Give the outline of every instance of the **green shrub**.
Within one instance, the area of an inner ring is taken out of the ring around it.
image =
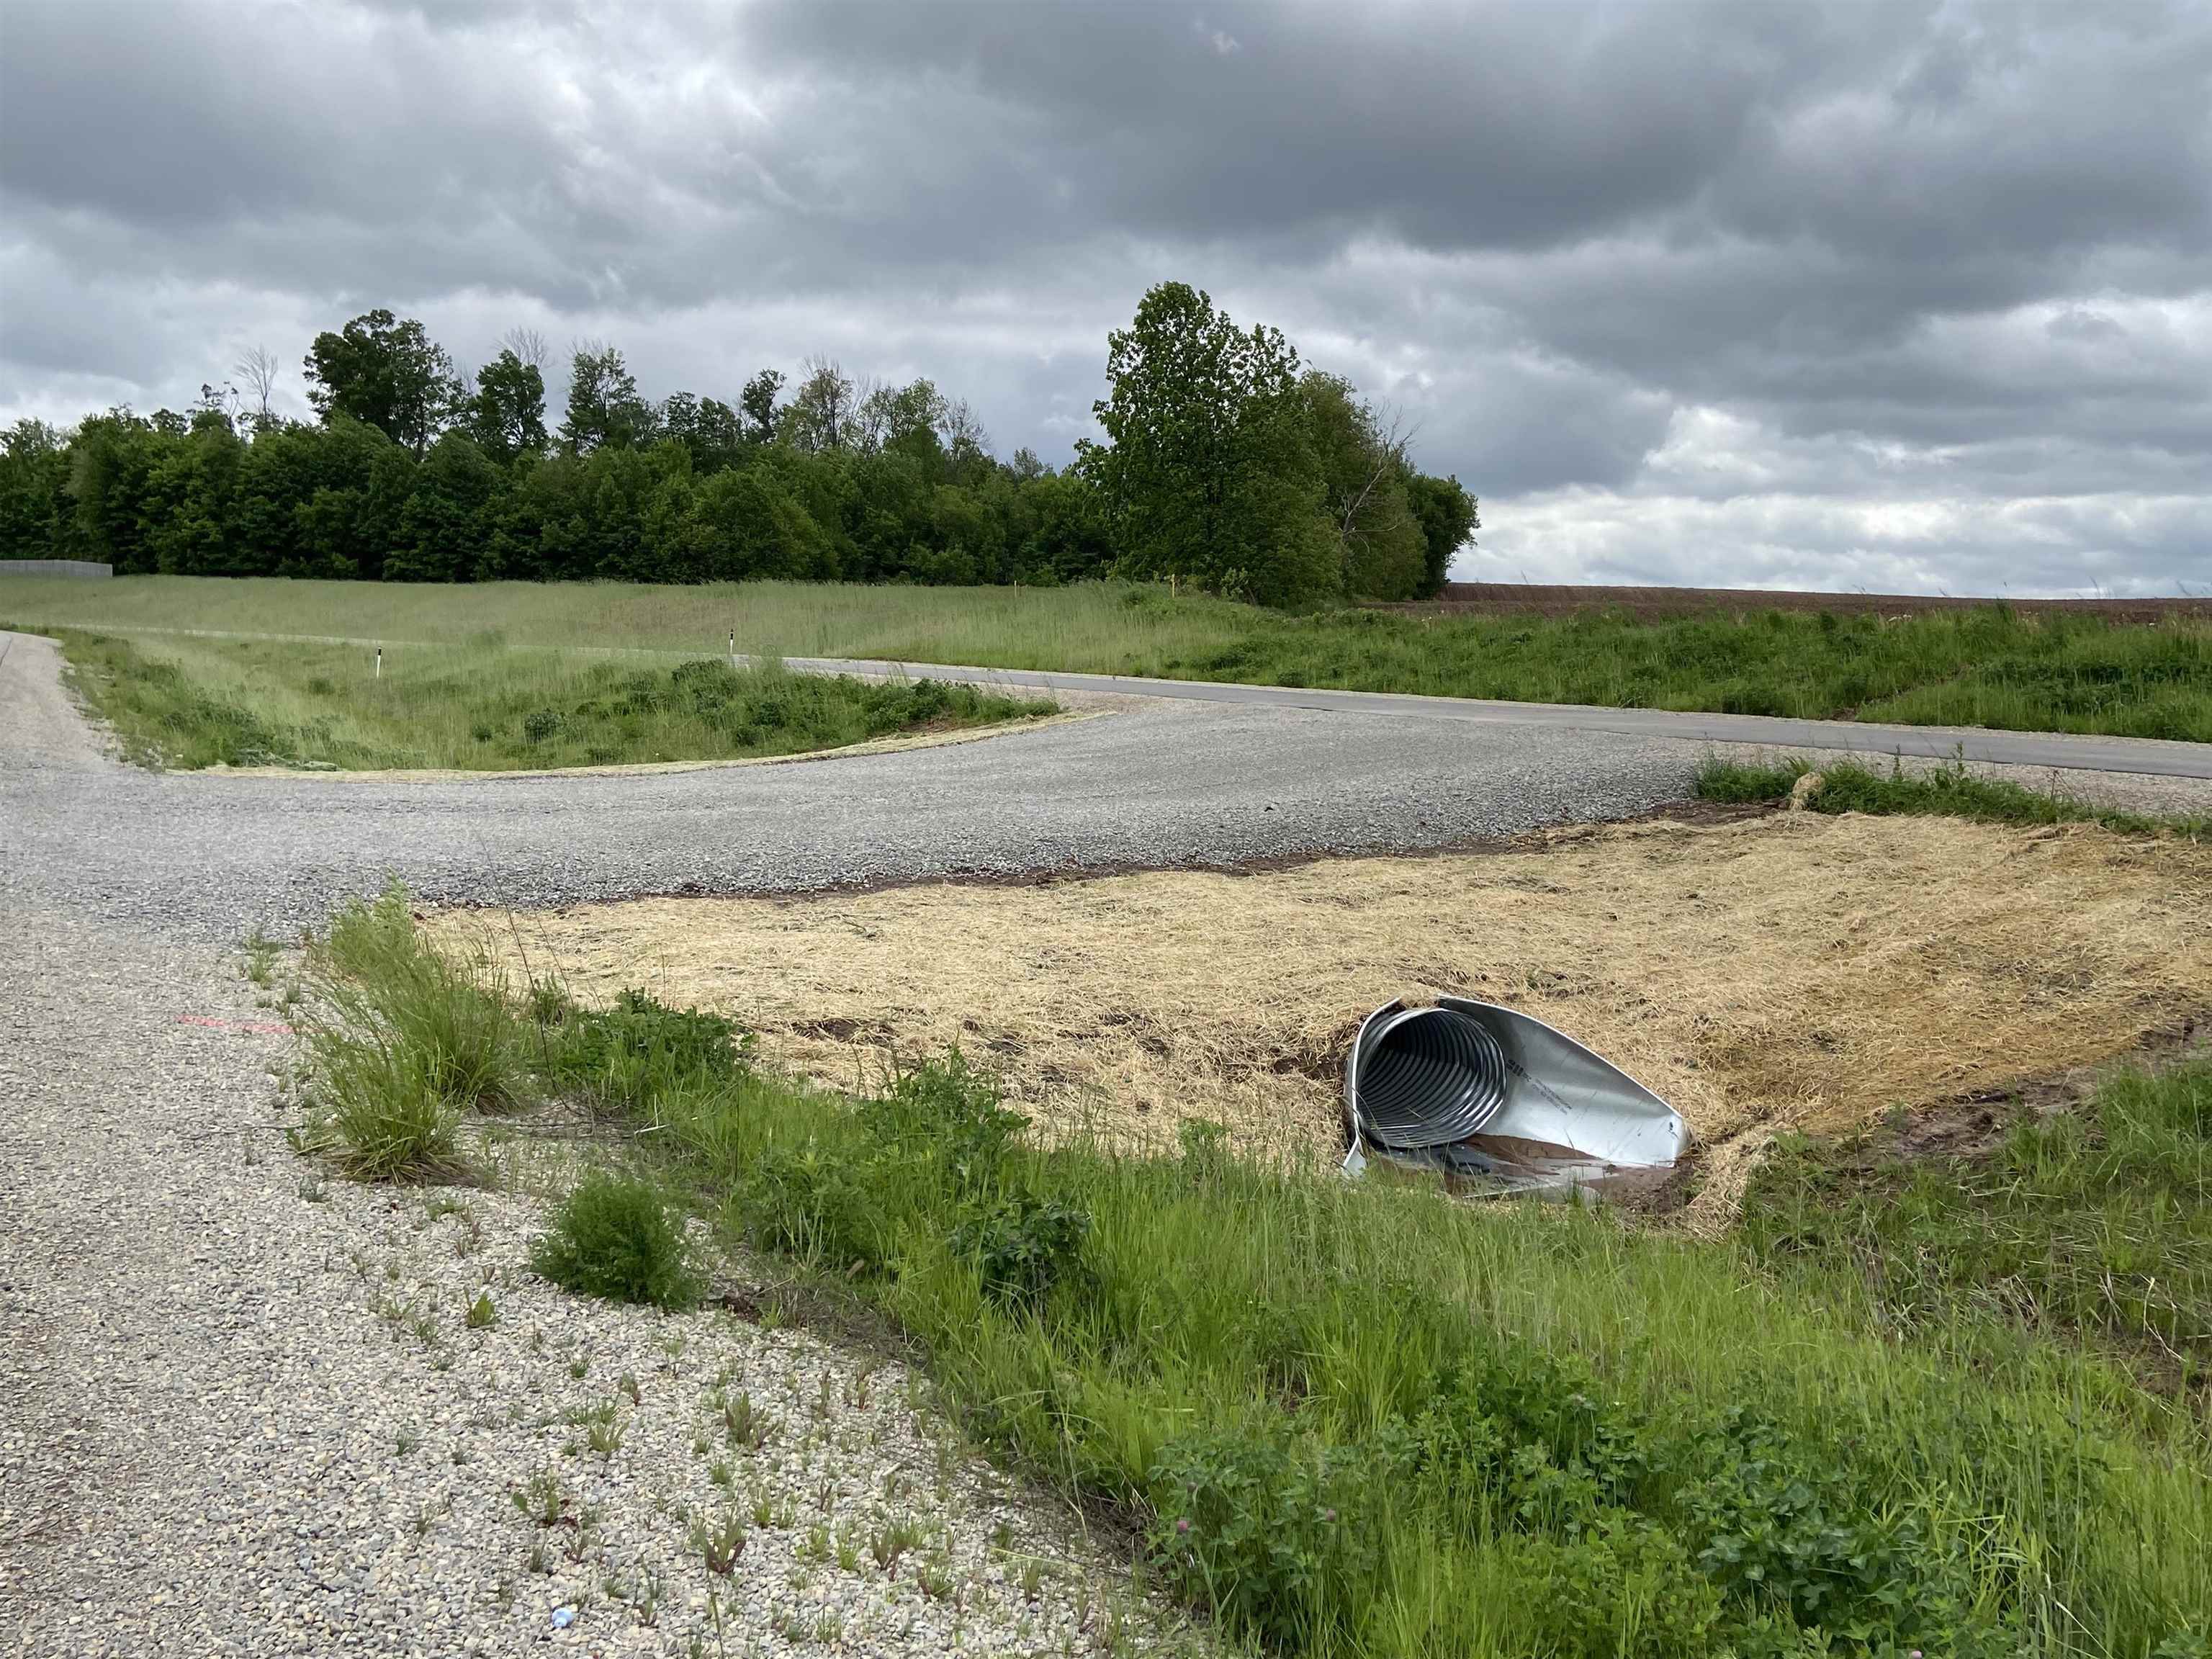
[[[1058,1201],[1021,1194],[961,1223],[947,1242],[956,1255],[977,1263],[988,1292],[1004,1302],[1032,1307],[1042,1302],[1057,1284],[1080,1284],[1085,1276],[1082,1252],[1093,1223],[1088,1212]]]
[[[556,1207],[550,1230],[535,1241],[531,1264],[542,1276],[574,1291],[618,1300],[672,1307],[687,1305],[696,1299],[700,1280],[690,1261],[681,1216],[671,1209],[658,1188],[639,1180],[600,1171],[586,1175]]]
[[[859,1104],[860,1121],[884,1154],[919,1164],[947,1194],[959,1200],[988,1197],[1001,1189],[1008,1153],[1027,1119],[1004,1106],[995,1081],[969,1066],[957,1047],[942,1060],[902,1073],[884,1094]]]
[[[1248,1432],[1194,1433],[1166,1446],[1149,1474],[1155,1517],[1146,1532],[1149,1552],[1171,1589],[1208,1610],[1231,1634],[1291,1651],[1322,1650],[1350,1634],[1361,1590],[1380,1565],[1370,1480],[1361,1474],[1362,1456],[1352,1447],[1318,1448]]]
[[[842,1149],[811,1139],[800,1148],[773,1146],[763,1151],[744,1176],[735,1202],[748,1239],[756,1248],[792,1255],[813,1265],[849,1273],[882,1269],[893,1254],[899,1218],[896,1209],[885,1204],[869,1165]]]
[[[635,1114],[656,1092],[691,1084],[726,1081],[738,1071],[747,1040],[727,1018],[694,1008],[673,1010],[639,990],[625,988],[609,1009],[579,1009],[547,988],[532,986],[533,1012],[551,1033],[542,1066],[550,1082],[576,1090],[605,1107]]]

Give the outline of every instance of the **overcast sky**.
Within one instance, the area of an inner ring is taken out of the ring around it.
[[[1065,460],[1101,392],[1105,337],[1156,280],[1187,279],[1404,414],[1425,470],[1454,472],[1481,497],[1485,525],[1462,577],[2027,593],[2212,592],[2212,4],[1831,3],[1529,5],[1018,3],[478,6],[42,3],[0,3],[0,414],[66,421],[106,404],[181,405],[256,343],[284,360],[288,406],[306,410],[297,365],[313,333],[376,305],[417,316],[468,367],[515,325],[619,344],[651,396],[684,388],[731,399],[751,371],[827,351],[858,374],[933,380],[976,405],[997,447]]]

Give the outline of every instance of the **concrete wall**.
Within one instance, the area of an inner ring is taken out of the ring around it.
[[[70,577],[97,580],[112,577],[112,566],[107,563],[64,560],[0,560],[0,576],[13,574]]]

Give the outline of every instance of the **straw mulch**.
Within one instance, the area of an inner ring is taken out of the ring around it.
[[[1002,1074],[1010,1098],[1047,1122],[1087,1120],[1146,1142],[1167,1139],[1184,1116],[1224,1121],[1244,1144],[1337,1148],[1341,1059],[1360,1017],[1389,998],[1454,994],[1516,1006],[1589,1043],[1673,1102],[1707,1145],[1767,1125],[1826,1129],[2106,1060],[2212,1009],[2212,849],[2077,827],[2027,830],[1954,821],[1798,813],[1705,825],[1660,822],[1550,832],[1490,851],[1327,861],[1254,873],[1170,872],[1010,885],[942,884],[798,897],[646,900],[526,916],[441,919],[590,1000],[629,985],[728,1012],[758,1033],[763,1058],[825,1083],[848,1087],[952,1043]]]

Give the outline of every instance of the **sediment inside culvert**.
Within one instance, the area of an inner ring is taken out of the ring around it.
[[[1662,821],[1549,831],[1474,853],[1326,860],[1248,873],[1176,870],[1006,886],[941,884],[792,897],[648,899],[494,919],[472,912],[439,918],[439,931],[561,980],[587,1001],[635,984],[671,1002],[716,1007],[757,1032],[764,1060],[847,1089],[953,1043],[1002,1076],[1011,1101],[1051,1127],[1087,1122],[1129,1140],[1171,1144],[1179,1119],[1223,1121],[1242,1143],[1330,1155],[1341,1146],[1340,1063],[1360,1016],[1390,999],[1454,994],[1514,1006],[1586,1042],[1674,1103],[1707,1145],[1762,1124],[1843,1130],[1880,1114],[2098,1062],[2212,1006],[2212,848],[2081,826],[2029,830],[1942,819],[1794,814],[1705,824]]]

